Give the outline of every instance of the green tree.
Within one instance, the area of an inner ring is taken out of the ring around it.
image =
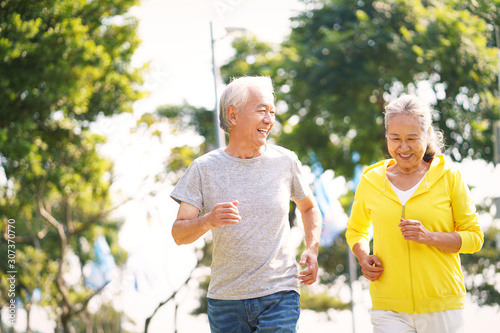
[[[499,22],[497,11],[492,10],[493,2],[481,1],[474,7],[465,1],[408,1],[404,0],[370,1],[326,0],[322,1],[306,1],[314,8],[293,18],[293,29],[287,40],[277,49],[255,41],[240,39],[233,44],[237,54],[221,70],[225,78],[247,74],[269,74],[275,82],[278,99],[286,102],[286,112],[280,115],[282,129],[277,136],[277,142],[291,148],[307,163],[307,153],[313,149],[323,166],[349,178],[353,176],[354,164],[350,157],[354,151],[361,155],[360,163],[366,165],[385,157],[383,119],[384,104],[404,92],[416,92],[419,86],[427,83],[429,92],[436,95],[436,108],[439,112],[438,125],[444,132],[448,145],[448,152],[457,162],[468,156],[477,159],[492,160],[492,120],[498,118],[498,102],[494,97],[496,86],[496,75],[494,24]],[[481,10],[491,10],[481,16]]]
[[[462,263],[466,270],[466,285],[467,289],[471,294],[474,301],[481,306],[485,306],[500,305],[500,291],[496,285],[495,276],[500,272],[500,268],[498,264],[500,261],[500,244],[498,244],[500,230],[494,227],[490,227],[485,233],[485,238],[483,247],[479,252],[469,255],[461,257]],[[481,276],[481,279],[475,279],[477,275]]]
[[[72,254],[78,258],[80,269],[90,260],[95,260],[95,253],[83,243],[92,243],[100,235],[105,235],[118,264],[125,262],[126,254],[117,246],[117,232],[120,222],[107,217],[113,209],[109,191],[113,176],[112,164],[98,154],[99,147],[104,141],[104,136],[91,131],[91,127],[98,118],[131,111],[133,102],[143,95],[137,88],[142,82],[139,69],[130,68],[130,60],[139,43],[136,19],[126,15],[130,7],[137,4],[136,0],[75,1],[61,0],[35,1],[5,0],[0,2],[0,111],[0,176],[0,218],[4,230],[0,248],[1,253],[7,253],[8,245],[15,245],[17,278],[15,294],[22,302],[16,306],[29,310],[35,288],[41,291],[40,305],[45,306],[64,333],[73,331],[73,319],[86,312],[87,304],[99,291],[87,287],[84,275],[75,283],[69,283],[65,275],[70,268],[68,259]],[[5,306],[7,301],[6,285],[1,284],[0,306]],[[15,234],[8,234],[9,219],[15,220]],[[2,272],[9,271],[5,259],[0,265]],[[0,281],[6,280],[3,272]]]

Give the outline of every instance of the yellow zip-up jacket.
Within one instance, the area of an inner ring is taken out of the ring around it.
[[[411,314],[442,311],[463,308],[465,300],[465,289],[459,254],[447,252],[431,246],[405,240],[398,226],[404,209],[404,218],[418,220],[430,231],[445,232],[458,232],[461,237],[462,243],[459,253],[474,253],[482,247],[484,236],[479,224],[475,206],[470,197],[468,188],[463,181],[460,172],[446,162],[442,156],[435,156],[427,174],[415,192],[403,207],[388,180],[386,174],[387,167],[396,163],[393,159],[378,162],[365,170],[356,191],[351,213],[347,225],[346,239],[350,247],[359,242],[369,242],[369,226],[373,223],[373,254],[379,258],[384,269],[379,279],[369,284],[373,310],[386,310],[406,312]]]

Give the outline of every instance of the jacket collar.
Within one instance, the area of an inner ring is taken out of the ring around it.
[[[394,200],[399,201],[397,196],[389,182],[386,173],[387,167],[396,163],[395,159],[387,159],[378,162],[370,166],[363,171],[363,177],[371,184],[375,187],[380,190],[381,194],[385,195]],[[427,192],[450,168],[448,163],[446,163],[443,155],[434,156],[428,171],[421,184],[413,195],[414,196]]]

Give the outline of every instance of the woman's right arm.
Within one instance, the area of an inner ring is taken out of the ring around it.
[[[382,263],[380,261],[378,257],[374,255],[370,255],[370,251],[369,246],[366,242],[360,241],[353,245],[352,251],[360,263],[363,275],[370,281],[374,281],[378,280],[381,275],[383,271]]]
[[[363,275],[370,281],[375,281],[379,278],[383,271],[382,263],[376,255],[370,255],[370,249],[368,237],[368,229],[371,223],[371,217],[369,212],[365,205],[363,198],[366,194],[365,192],[366,186],[365,180],[362,178],[356,190],[354,201],[351,209],[351,213],[347,225],[346,239],[353,253],[357,258],[362,270]]]

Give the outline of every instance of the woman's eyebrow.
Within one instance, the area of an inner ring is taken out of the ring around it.
[[[421,136],[417,133],[411,133],[407,135],[408,136],[406,137],[417,138]],[[397,133],[388,133],[387,136],[398,137],[403,136]]]

